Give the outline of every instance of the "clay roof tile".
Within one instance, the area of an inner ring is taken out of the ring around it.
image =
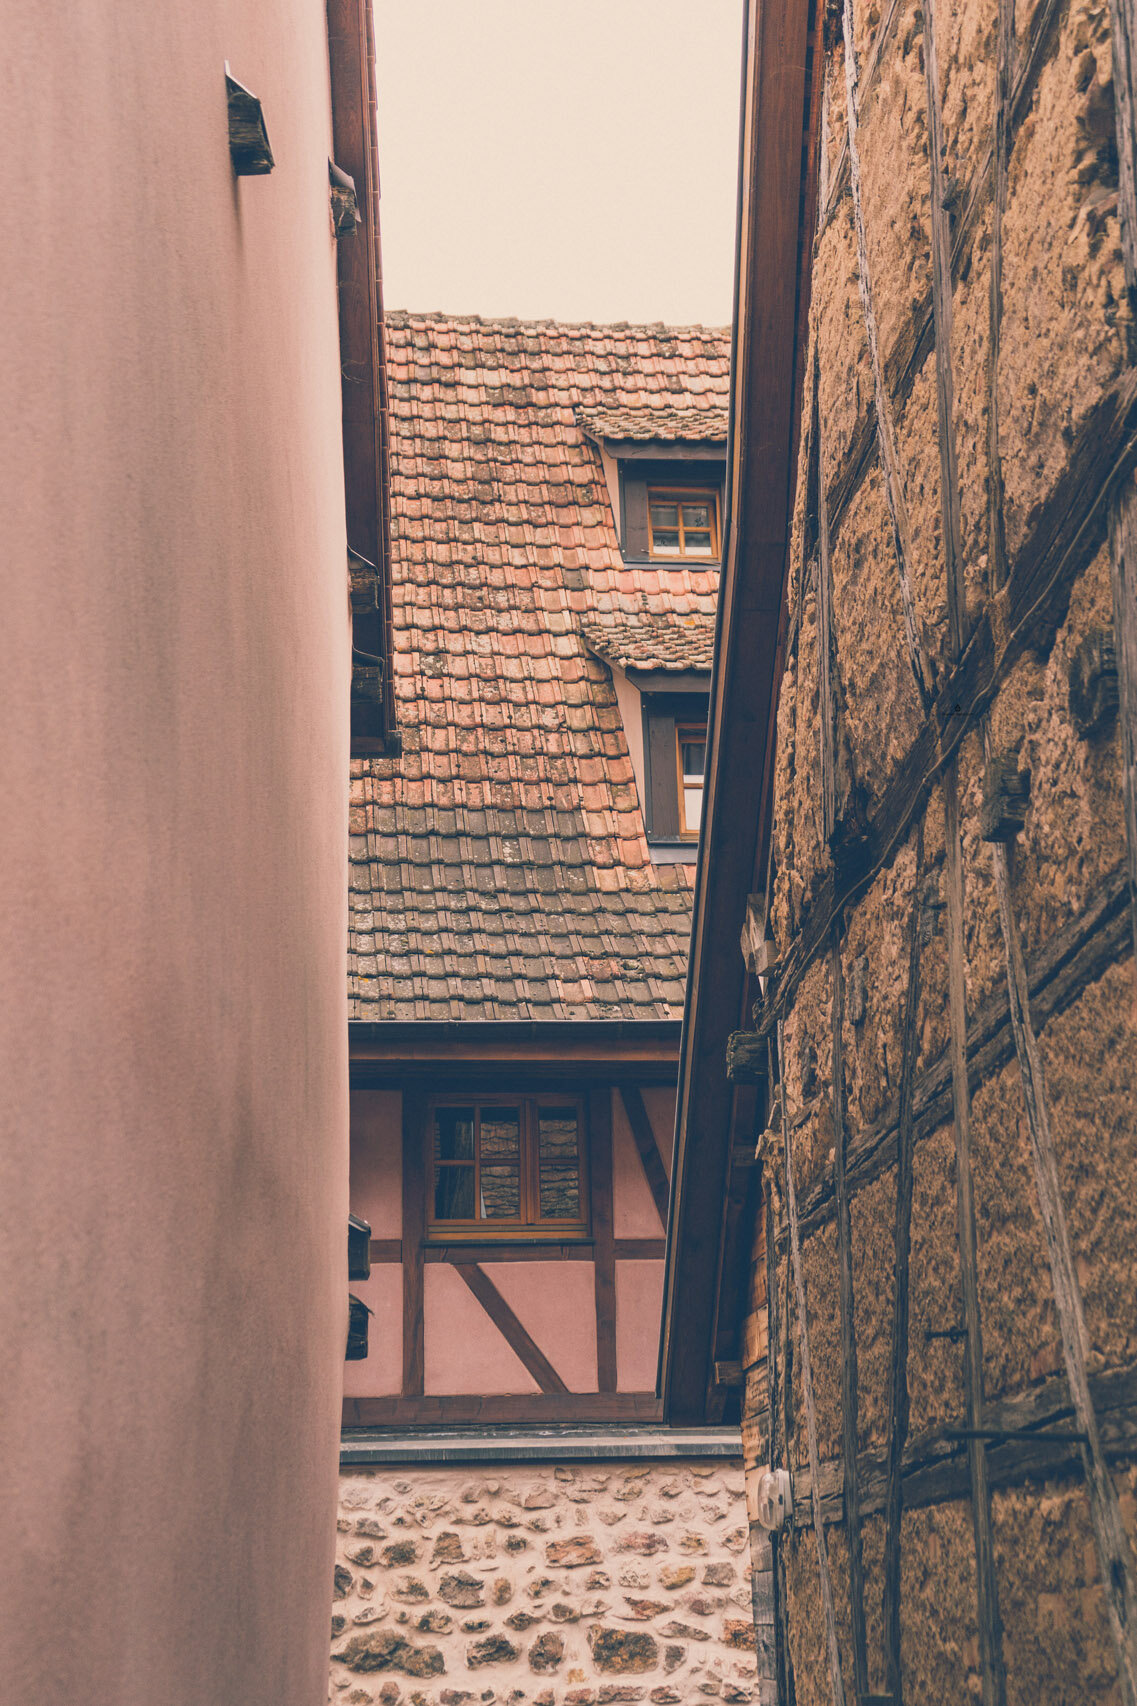
[[[677,1017],[681,1010],[692,884],[687,865],[652,865],[608,664],[666,671],[710,668],[717,572],[623,564],[596,438],[723,442],[730,338],[718,329],[573,325],[391,312],[386,319],[390,382],[395,689],[404,753],[352,761],[351,1010],[353,1018]]]

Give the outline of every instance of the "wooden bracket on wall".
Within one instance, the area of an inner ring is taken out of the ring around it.
[[[1112,632],[1102,628],[1093,628],[1088,631],[1069,661],[1068,675],[1069,689],[1068,700],[1071,719],[1080,736],[1086,740],[1101,733],[1114,724],[1119,710],[1119,680],[1117,656]]]
[[[753,975],[766,975],[772,968],[774,956],[773,945],[767,934],[767,903],[765,893],[759,892],[748,896],[744,919],[740,935],[740,948],[748,971]]]
[[[379,610],[379,575],[377,567],[366,558],[348,547],[348,572],[350,603],[353,616]]]
[[[268,174],[273,170],[275,162],[269,142],[260,99],[233,77],[226,61],[225,76],[227,94],[229,147],[234,173],[239,176]]]
[[[359,208],[354,179],[329,158],[328,164],[331,208],[333,228],[337,239],[354,236],[358,227],[363,222]]]
[[[988,843],[1006,843],[1014,840],[1024,827],[1030,795],[1031,775],[1029,769],[1021,769],[1016,751],[1005,751],[992,756],[984,773],[980,817],[980,838]]]
[[[765,1040],[753,1032],[739,1031],[731,1034],[728,1039],[726,1054],[726,1071],[728,1079],[734,1084],[757,1084],[765,1081],[767,1074],[767,1046]]]

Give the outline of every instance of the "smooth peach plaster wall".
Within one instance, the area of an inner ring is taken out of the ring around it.
[[[324,1696],[346,1294],[347,1116],[344,963],[348,649],[334,246],[328,219],[329,92],[322,0],[75,0],[5,8],[0,164],[6,213],[0,293],[0,481],[3,485],[2,756],[0,1073],[0,1481],[0,1693],[23,1706],[311,1706]],[[229,165],[223,63],[262,97],[278,168],[269,177],[234,181]]]

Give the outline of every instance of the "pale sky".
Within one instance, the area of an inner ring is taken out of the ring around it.
[[[731,312],[736,190],[742,0],[375,0],[384,296],[388,308],[573,320],[728,324]]]

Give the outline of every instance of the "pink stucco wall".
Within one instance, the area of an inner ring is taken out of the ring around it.
[[[646,1179],[621,1097],[617,1093],[613,1096],[612,1127],[613,1159],[613,1220],[615,1237],[635,1237],[661,1238],[665,1230]],[[660,1105],[658,1092],[650,1090],[643,1096],[665,1170],[669,1169],[670,1149],[670,1126],[674,1118],[675,1092],[669,1089],[661,1094],[669,1100]]]
[[[402,1346],[403,1278],[401,1266],[395,1263],[375,1263],[368,1280],[351,1281],[350,1292],[370,1309],[367,1358],[345,1363],[343,1379],[343,1396],[347,1398],[398,1395],[402,1389]]]
[[[462,1279],[443,1263],[426,1263],[424,1275],[425,1393],[430,1396],[464,1394],[501,1395],[536,1392],[536,1384]],[[481,1262],[485,1271],[572,1393],[597,1391],[595,1276],[592,1261],[541,1260],[538,1250],[531,1261]],[[370,1222],[375,1239],[401,1238],[402,1097],[398,1090],[359,1087],[351,1093],[351,1208]],[[617,1261],[617,1355],[619,1390],[643,1392],[654,1388],[662,1291],[662,1260]],[[394,1396],[400,1392],[402,1371],[402,1274],[394,1263],[375,1263],[370,1280],[353,1283],[352,1291],[372,1308],[368,1357],[345,1367],[344,1392],[347,1398]],[[619,1092],[612,1091],[613,1226],[616,1238],[662,1239],[664,1230],[643,1170]],[[669,1166],[675,1095],[673,1088],[650,1087],[642,1092],[665,1167]]]
[[[591,1262],[561,1261],[521,1263],[484,1263],[484,1269],[528,1333],[544,1351],[570,1392],[589,1392],[597,1390],[597,1365],[594,1268]]]
[[[619,1259],[616,1264],[616,1328],[618,1385],[621,1390],[649,1391],[654,1388],[656,1374],[663,1289],[663,1262]]]
[[[644,1087],[642,1093],[665,1169],[670,1178],[674,1136],[676,1105],[676,1091],[673,1085]]]
[[[441,1263],[427,1265],[424,1274],[424,1391],[429,1396],[448,1394],[531,1394],[539,1391],[536,1383],[453,1267]]]
[[[369,1221],[373,1239],[397,1239],[401,1237],[402,1211],[402,1095],[396,1090],[357,1088],[351,1091],[351,1140],[350,1191],[352,1212]]]
[[[6,234],[0,261],[0,482],[4,515],[0,879],[0,1130],[0,1482],[0,1693],[30,1706],[310,1705],[324,1697],[346,1293],[347,1123],[344,973],[348,646],[334,247],[328,217],[329,96],[323,0],[74,0],[69,6],[7,7],[0,157]],[[223,63],[262,97],[278,166],[270,177],[234,181],[228,154]]]

